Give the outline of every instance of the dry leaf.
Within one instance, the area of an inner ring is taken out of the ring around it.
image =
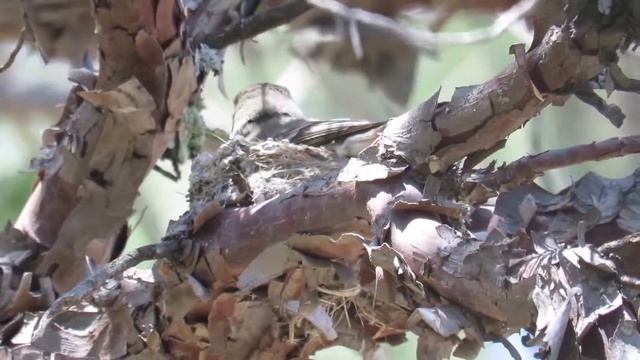
[[[155,109],[155,103],[147,91],[137,79],[133,78],[120,85],[117,90],[105,91],[82,91],[76,92],[79,96],[93,104],[94,106],[101,107],[116,113],[125,114],[142,110],[150,111]],[[153,129],[151,126],[148,130]]]
[[[367,241],[361,236],[354,233],[344,233],[336,240],[324,235],[313,235],[297,234],[286,240],[290,247],[303,253],[327,259],[341,260],[348,264],[353,264],[364,252],[363,244]]]
[[[283,283],[278,297],[283,300],[301,300],[306,294],[306,278],[305,273],[302,268],[296,268],[288,273]]]
[[[287,269],[297,265],[302,259],[299,253],[293,250],[285,243],[278,243],[267,248],[257,256],[251,262],[239,276],[237,286],[243,291],[248,291],[265,284],[285,273]]]
[[[428,199],[423,199],[416,202],[409,202],[401,200],[394,203],[392,208],[395,210],[412,210],[441,215],[457,219],[462,219],[466,213],[466,207],[462,204],[450,202],[446,202],[442,204]]]
[[[300,301],[293,300],[291,301],[287,301],[286,306],[288,311],[302,316],[312,324],[319,330],[321,331],[325,339],[329,341],[334,340],[339,336],[333,326],[333,321],[322,305],[318,305],[311,310],[301,309]]]
[[[409,327],[417,321],[422,321],[437,333],[443,337],[457,336],[461,340],[469,337],[465,333],[465,329],[473,327],[473,325],[467,316],[463,311],[456,306],[452,305],[444,305],[431,308],[417,308],[411,316],[409,320]]]

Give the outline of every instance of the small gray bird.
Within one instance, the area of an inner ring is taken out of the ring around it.
[[[387,122],[379,122],[375,123],[362,120],[337,119],[324,121],[306,118],[300,109],[291,98],[289,91],[284,87],[269,83],[262,83],[252,85],[238,94],[234,100],[235,109],[231,136],[242,136],[249,140],[287,140],[293,143],[314,146],[325,146],[336,152],[340,156],[353,157],[376,140],[382,127]]]

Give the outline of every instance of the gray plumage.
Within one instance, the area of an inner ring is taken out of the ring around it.
[[[314,146],[345,143],[349,145],[349,150],[337,151],[346,153],[341,155],[356,156],[352,152],[358,150],[362,146],[356,146],[353,150],[354,141],[348,141],[358,138],[359,142],[363,140],[368,146],[377,136],[377,131],[384,123],[376,123],[360,120],[331,120],[323,121],[306,118],[301,110],[293,101],[288,90],[282,86],[267,83],[253,85],[239,93],[234,100],[235,109],[233,120],[232,136],[242,136],[249,140],[287,140],[293,143]],[[371,136],[365,135],[371,131]]]

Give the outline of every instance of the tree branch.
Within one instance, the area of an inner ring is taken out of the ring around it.
[[[284,3],[252,16],[248,19],[244,19],[237,22],[221,32],[215,32],[207,34],[200,42],[207,45],[212,48],[216,48],[220,49],[243,40],[252,38],[271,29],[287,24],[292,20],[311,9],[306,0],[289,0]]]
[[[593,45],[591,50],[576,45],[586,28],[571,34],[556,27],[552,27],[541,44],[500,74],[480,85],[457,88],[450,102],[438,104],[438,93],[415,109],[390,120],[380,142],[385,156],[403,158],[415,167],[427,165],[432,173],[444,172],[452,165],[470,155],[493,148],[552,103],[566,100],[568,95],[563,89],[571,88],[573,84],[586,82],[601,73],[604,68],[598,57],[591,54],[592,49],[596,54],[600,45]],[[600,44],[607,47],[618,43],[625,37],[623,29],[611,29],[611,42]]]
[[[91,298],[95,291],[103,285],[109,280],[115,280],[119,277],[127,270],[135,266],[144,261],[151,260],[155,260],[167,257],[180,251],[181,241],[177,240],[169,240],[141,247],[108,263],[97,271],[87,276],[72,289],[66,292],[59,297],[42,316],[38,324],[33,333],[33,342],[36,343],[45,337],[48,326],[58,315],[72,307],[80,305],[84,301],[92,303]]]
[[[99,250],[90,255],[100,264],[109,261],[117,233],[130,214],[140,184],[173,139],[184,110],[200,84],[191,54],[183,49],[178,25],[185,19],[174,15],[180,13],[178,3],[170,0],[145,9],[146,0],[133,2],[99,3],[95,10],[100,30],[98,37],[100,44],[100,66],[95,89],[75,88],[71,91],[64,116],[57,125],[57,133],[43,144],[41,156],[34,161],[34,168],[42,174],[14,226],[35,241],[50,249],[39,264],[36,273],[51,276],[56,290],[60,292],[69,289],[82,278],[83,274],[75,270],[83,264],[87,249],[94,243]],[[125,113],[121,111],[123,106],[137,111]],[[127,99],[123,102],[113,100],[123,96]]]
[[[357,8],[352,8],[334,0],[307,0],[307,2],[315,7],[332,13],[353,22],[359,22],[392,33],[412,47],[432,53],[442,46],[459,45],[474,43],[489,40],[498,36],[512,24],[521,18],[535,6],[539,0],[525,0],[519,1],[509,9],[498,16],[489,28],[457,33],[438,33],[425,30],[417,30],[411,28],[385,16]]]
[[[608,254],[626,246],[640,243],[640,233],[636,233],[626,236],[621,239],[609,242],[602,245],[598,247],[598,251],[603,254]]]
[[[137,248],[126,254],[108,263],[87,277],[57,299],[48,311],[48,313],[45,317],[51,319],[64,310],[74,305],[78,305],[83,301],[89,300],[93,292],[103,285],[109,279],[115,280],[127,270],[134,267],[144,261],[162,259],[179,253],[183,244],[182,240],[167,240]]]
[[[531,181],[545,172],[551,170],[590,161],[599,161],[631,154],[640,153],[640,136],[629,136],[621,138],[612,138],[599,142],[575,146],[567,148],[547,151],[540,154],[527,156],[519,159],[485,176],[480,175],[479,181],[491,187],[500,186],[517,186]]]
[[[24,28],[21,32],[14,48],[10,54],[5,64],[0,67],[0,73],[2,73],[9,69],[14,62],[24,43],[27,32],[27,28]]]

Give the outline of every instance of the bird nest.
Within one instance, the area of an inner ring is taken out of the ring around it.
[[[234,139],[222,145],[215,153],[201,153],[194,161],[190,178],[190,189],[189,198],[192,210],[197,210],[214,199],[224,206],[244,205],[262,202],[278,195],[298,189],[303,183],[307,186],[314,183],[314,179],[322,180],[318,184],[326,184],[328,178],[335,177],[346,162],[337,157],[334,153],[322,148],[294,144],[287,141],[267,141],[256,143],[249,142],[243,139]]]

